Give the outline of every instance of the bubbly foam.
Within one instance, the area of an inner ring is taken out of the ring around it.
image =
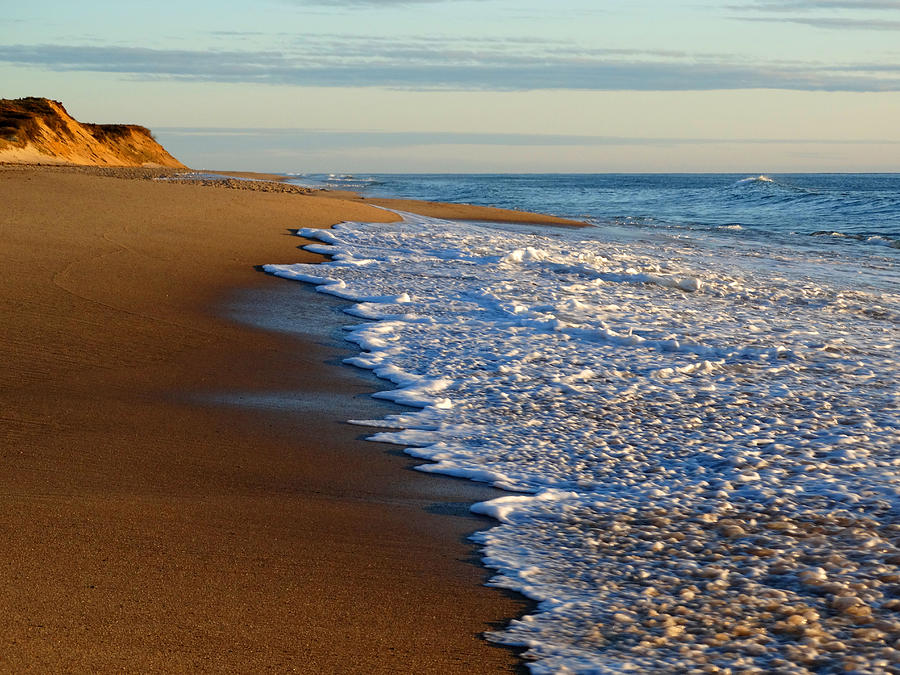
[[[474,506],[501,524],[479,535],[487,565],[499,571],[491,583],[525,593],[539,602],[539,609],[492,636],[500,642],[528,646],[532,672],[687,672],[694,668],[797,672],[843,670],[881,672],[899,662],[900,612],[900,438],[898,376],[900,295],[873,292],[792,273],[791,259],[760,267],[757,253],[706,249],[691,242],[617,244],[595,230],[572,235],[408,217],[402,224],[343,224],[330,231],[304,230],[299,234],[323,242],[308,248],[333,257],[322,265],[266,266],[270,273],[319,285],[319,290],[354,300],[351,313],[370,321],[349,328],[348,336],[363,352],[347,362],[373,371],[397,386],[377,395],[417,408],[385,419],[356,422],[386,429],[371,438],[407,446],[409,453],[431,461],[420,469],[472,478],[520,493]]]

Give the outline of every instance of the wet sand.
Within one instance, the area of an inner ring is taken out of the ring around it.
[[[385,412],[367,393],[383,385],[338,362],[345,354],[333,331],[340,307],[303,287],[256,272],[256,264],[313,261],[289,230],[300,227],[325,227],[344,219],[391,220],[394,216],[360,201],[141,180],[134,174],[125,180],[78,171],[0,166],[0,284],[2,368],[0,372],[0,530],[4,542],[0,591],[0,671],[170,671],[174,670],[463,673],[512,672],[521,667],[514,652],[488,644],[480,634],[523,612],[525,601],[482,585],[488,575],[465,536],[488,523],[468,514],[467,504],[499,493],[468,482],[420,474],[398,448],[363,441],[366,430],[343,421]],[[317,329],[300,334],[274,328],[287,307]]]

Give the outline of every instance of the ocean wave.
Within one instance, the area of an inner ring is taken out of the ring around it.
[[[359,176],[352,174],[336,174],[304,173],[296,172],[287,174],[290,183],[318,189],[330,189],[358,191],[363,192],[381,184],[381,180],[373,176]]]
[[[896,249],[900,249],[900,239],[886,235],[876,234],[847,233],[825,230],[821,230],[810,233],[809,236],[818,237],[830,237],[834,239],[868,244],[887,247]]]
[[[359,176],[352,174],[329,174],[326,179],[328,182],[343,183],[368,184],[375,184],[379,182],[375,177],[367,176]]]
[[[760,269],[758,251],[731,252],[673,242],[631,243],[594,239],[590,229],[558,236],[408,216],[403,223],[340,225],[331,231],[303,230],[300,235],[321,241],[310,249],[333,257],[322,265],[266,265],[269,273],[315,283],[319,290],[355,301],[352,313],[370,321],[349,328],[348,338],[363,351],[346,362],[372,370],[396,387],[379,395],[415,407],[382,420],[355,421],[381,429],[371,439],[403,445],[409,454],[431,461],[422,470],[472,478],[520,492],[473,507],[500,523],[479,535],[487,565],[498,571],[491,583],[526,594],[540,604],[536,612],[491,635],[496,641],[528,647],[531,672],[684,672],[710,665],[767,671],[809,661],[804,636],[827,641],[830,659],[844,654],[873,664],[885,654],[887,633],[859,626],[888,625],[900,602],[890,599],[895,580],[884,576],[900,558],[894,531],[900,518],[900,486],[896,327],[900,296],[839,287],[808,278],[788,265]]]
[[[759,174],[761,175],[748,177],[741,179],[735,183],[739,185],[749,183],[774,183],[775,180],[763,174]]]
[[[641,236],[640,229],[665,233],[693,232],[698,239],[704,231],[723,243],[733,236],[735,243],[779,241],[779,245],[808,249],[819,243],[833,255],[836,250],[823,239],[810,239],[805,233],[829,229],[838,232],[864,232],[900,240],[900,179],[895,175],[807,175],[769,174],[739,175],[521,175],[501,176],[429,175],[375,175],[383,184],[357,187],[372,196],[401,196],[417,199],[470,203],[550,213],[587,220],[600,226],[626,227],[636,231],[625,236]],[[864,254],[865,248],[845,249],[848,255]]]
[[[784,203],[796,200],[812,200],[823,197],[830,198],[834,195],[824,195],[821,191],[798,185],[784,179],[777,179],[762,175],[754,177],[742,179],[733,184],[728,192],[733,198],[748,199],[759,199],[759,201]]]

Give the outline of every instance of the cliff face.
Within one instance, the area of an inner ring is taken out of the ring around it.
[[[184,168],[182,164],[165,150],[145,127],[134,125],[80,123],[70,116],[60,102],[42,98],[29,97],[20,99],[0,99],[0,161],[19,163],[48,163],[105,166],[138,166]]]

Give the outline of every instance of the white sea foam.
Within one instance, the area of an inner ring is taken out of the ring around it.
[[[753,183],[751,182],[771,183],[775,182],[773,179],[763,174],[757,176],[753,176],[745,178],[739,180],[738,183]]]
[[[373,321],[351,327],[347,336],[363,350],[347,363],[370,369],[397,386],[379,395],[417,408],[388,418],[357,422],[387,429],[372,439],[400,444],[431,463],[420,468],[489,482],[520,493],[472,507],[502,523],[478,536],[488,565],[499,571],[492,583],[525,593],[539,602],[539,610],[493,636],[501,642],[527,646],[533,673],[687,672],[696,666],[791,672],[842,670],[882,672],[899,662],[900,610],[900,437],[897,347],[900,343],[900,297],[792,275],[760,268],[752,252],[727,256],[684,243],[616,245],[595,232],[566,236],[410,217],[401,224],[342,224],[331,231],[303,230],[334,261],[320,265],[266,266],[269,272],[319,285],[319,290],[354,300],[353,314]]]

